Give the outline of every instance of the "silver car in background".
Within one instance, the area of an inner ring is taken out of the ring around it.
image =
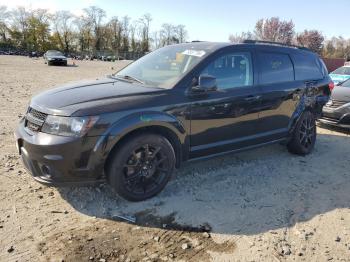
[[[55,50],[48,50],[44,55],[44,59],[46,64],[51,65],[62,65],[67,66],[67,58],[62,52]]]

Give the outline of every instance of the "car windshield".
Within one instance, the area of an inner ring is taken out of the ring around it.
[[[47,55],[52,56],[64,56],[62,55],[64,54],[59,51],[49,51],[48,50]]]
[[[332,72],[332,74],[345,75],[350,75],[350,67],[341,67]]]
[[[346,82],[341,83],[341,86],[344,87],[350,87],[350,79],[348,80],[344,81]]]
[[[170,89],[189,71],[202,60],[206,53],[206,51],[198,49],[194,49],[190,46],[186,45],[174,45],[159,49],[146,55],[123,69],[114,75],[114,77],[122,77],[131,80],[135,80],[146,85],[150,85],[166,89]]]

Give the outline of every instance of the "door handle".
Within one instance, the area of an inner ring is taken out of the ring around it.
[[[255,96],[252,95],[247,97],[246,96],[245,101],[252,101],[260,99],[261,95],[260,97],[259,95]]]

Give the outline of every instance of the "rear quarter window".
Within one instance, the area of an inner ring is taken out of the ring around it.
[[[319,58],[313,55],[295,54],[293,54],[292,57],[294,62],[295,68],[295,74],[296,80],[314,80],[323,79],[327,73],[327,71],[324,67],[323,63],[321,62]]]
[[[259,52],[258,57],[260,68],[260,84],[269,84],[276,83],[294,81],[294,71],[292,62],[288,54],[277,53],[269,52]]]

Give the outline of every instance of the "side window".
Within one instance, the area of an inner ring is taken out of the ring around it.
[[[297,54],[293,54],[293,58],[295,66],[296,80],[314,80],[323,79],[324,77],[327,73],[325,68],[324,67],[323,62],[320,61],[320,59],[312,55]]]
[[[203,70],[201,74],[205,74],[210,75],[216,77],[217,83],[217,87],[220,89],[226,89],[238,87],[251,86],[253,85],[253,77],[252,60],[250,52],[236,52],[221,56],[211,63]]]
[[[293,65],[290,58],[287,54],[260,52],[258,56],[260,63],[261,76],[260,77],[260,84],[269,84],[283,82],[294,81],[294,72]]]

